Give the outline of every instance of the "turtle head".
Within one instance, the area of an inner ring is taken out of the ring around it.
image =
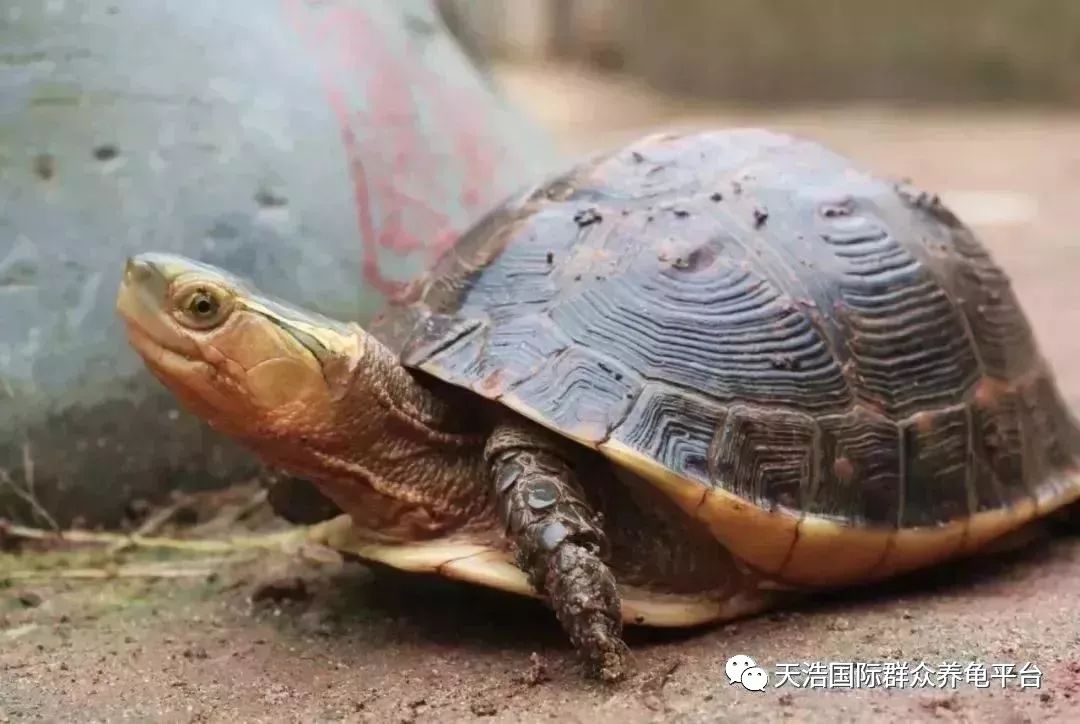
[[[355,327],[262,295],[246,281],[217,268],[178,256],[154,253],[138,255],[128,260],[117,299],[117,310],[126,325],[130,342],[154,374],[190,409],[218,430],[248,444],[265,457],[285,462],[302,456],[301,446],[315,446],[338,433],[333,424],[364,350],[364,332]]]
[[[250,283],[220,269],[174,255],[143,254],[128,260],[118,295],[117,310],[127,327],[130,342],[151,370],[186,406],[223,434],[231,436],[275,466],[312,481],[364,529],[398,540],[433,536],[479,516],[486,508],[485,496],[477,493],[476,467],[484,438],[474,438],[469,421],[413,378],[395,354],[362,329],[274,299],[257,291]]]

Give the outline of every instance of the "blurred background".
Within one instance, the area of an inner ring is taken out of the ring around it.
[[[789,112],[796,108],[835,109],[867,108],[976,110],[991,114],[1035,107],[1048,111],[1080,108],[1080,4],[1070,0],[956,0],[952,2],[861,0],[527,0],[438,0],[439,9],[452,33],[511,96],[556,129],[570,147],[591,146],[596,134],[654,122],[752,109]]]
[[[1080,99],[1080,5],[1070,0],[954,0],[948,3],[915,0],[899,3],[880,0],[600,0],[438,0],[453,32],[478,56],[521,63],[575,62],[594,69],[625,73],[667,92],[707,98],[772,103],[866,100],[976,102],[1032,102],[1075,105]]]

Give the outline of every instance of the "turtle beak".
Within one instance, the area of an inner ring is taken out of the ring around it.
[[[147,352],[146,342],[151,341],[155,344],[182,353],[190,349],[192,342],[179,334],[167,311],[167,299],[172,281],[180,271],[177,264],[170,265],[164,255],[145,254],[130,258],[126,263],[117,297],[116,310],[128,328],[129,335],[140,352]]]
[[[134,257],[128,259],[124,271],[118,305],[121,309],[129,308],[132,293],[140,300],[140,304],[148,303],[160,310],[163,306],[165,297],[169,284],[168,279],[154,262],[146,258]]]
[[[116,303],[118,313],[128,324],[135,323],[142,327],[151,324],[150,320],[163,312],[169,284],[167,279],[161,271],[151,260],[137,257],[127,259]]]

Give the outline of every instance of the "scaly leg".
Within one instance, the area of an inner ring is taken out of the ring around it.
[[[520,422],[508,422],[496,427],[484,449],[501,519],[516,548],[519,566],[526,572],[537,591],[546,596],[574,646],[586,660],[592,674],[610,682],[625,677],[630,663],[630,652],[621,638],[622,626],[621,606],[614,576],[601,558],[606,542],[598,517],[590,508],[559,442],[540,429]]]

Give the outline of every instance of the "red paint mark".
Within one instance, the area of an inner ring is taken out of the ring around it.
[[[398,291],[397,285],[383,278],[379,269],[376,245],[376,236],[370,206],[370,197],[366,175],[359,152],[359,144],[354,132],[347,122],[348,114],[344,101],[335,89],[327,88],[330,105],[341,122],[342,140],[350,166],[350,173],[354,186],[354,196],[358,225],[364,250],[362,269],[364,280],[371,283],[383,294],[392,295]]]
[[[495,146],[497,135],[490,126],[493,101],[483,93],[462,64],[460,76],[445,73],[393,47],[368,10],[351,5],[310,4],[304,0],[283,0],[285,15],[317,57],[328,102],[338,122],[352,183],[357,219],[364,254],[363,279],[386,296],[401,294],[403,283],[386,276],[383,261],[391,265],[411,255],[419,255],[424,268],[454,242],[466,224],[483,208],[508,190],[496,188],[497,163],[508,154]],[[457,76],[466,82],[459,87],[448,84]],[[379,12],[396,13],[396,9],[383,5]],[[447,172],[461,168],[460,180]],[[456,220],[449,212],[459,210]]]

